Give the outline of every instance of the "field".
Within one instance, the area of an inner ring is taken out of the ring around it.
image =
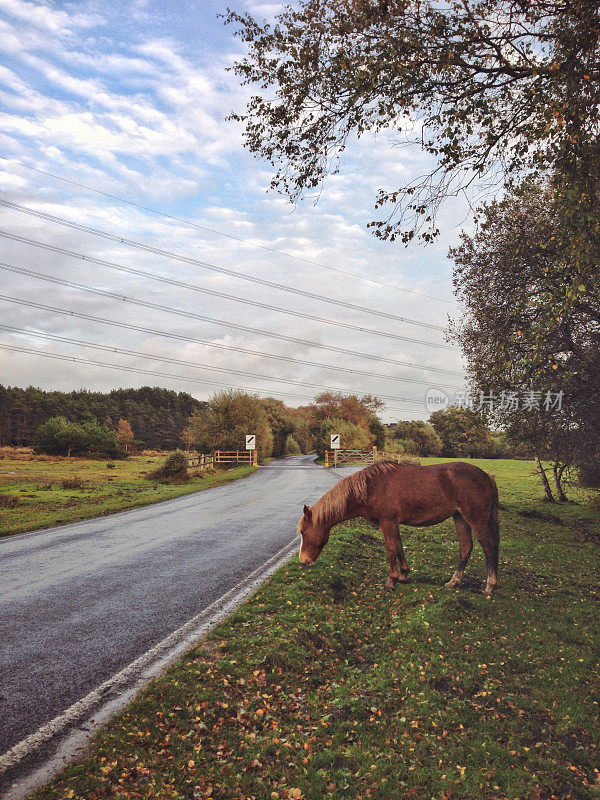
[[[225,483],[250,474],[255,469],[247,465],[194,478],[189,483],[170,485],[159,484],[144,478],[144,474],[157,468],[165,459],[165,454],[136,456],[120,461],[93,460],[89,459],[34,456],[26,449],[0,448],[0,537],[12,534],[86,519],[157,502]],[[79,480],[83,484],[77,488],[63,488],[63,479]]]
[[[97,737],[86,759],[69,767],[37,795],[38,800],[120,798],[186,798],[291,800],[333,798],[515,800],[585,800],[599,797],[600,691],[598,635],[600,539],[598,512],[583,491],[573,491],[576,504],[544,504],[531,464],[523,462],[476,462],[495,475],[500,489],[502,538],[500,588],[492,600],[482,596],[483,558],[477,544],[467,571],[469,578],[461,591],[442,588],[454,568],[456,549],[451,523],[424,530],[404,528],[405,546],[413,572],[411,581],[390,593],[382,591],[387,567],[380,532],[356,521],[338,526],[315,567],[303,570],[295,560],[278,572],[261,590],[183,659],[149,687]]]

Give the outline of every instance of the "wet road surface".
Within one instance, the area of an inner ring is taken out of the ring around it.
[[[0,540],[0,755],[137,658],[232,587],[293,539],[303,504],[314,502],[341,477],[313,464],[313,454],[271,462],[249,478],[165,502],[101,518]]]

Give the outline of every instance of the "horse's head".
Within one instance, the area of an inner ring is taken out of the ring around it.
[[[301,538],[301,544],[299,554],[300,562],[304,565],[312,565],[316,560],[329,539],[330,528],[322,523],[318,523],[314,521],[311,507],[304,505],[303,514],[298,524],[298,533]]]

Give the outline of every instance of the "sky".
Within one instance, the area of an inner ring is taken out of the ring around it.
[[[320,194],[295,204],[270,189],[270,167],[244,150],[241,125],[226,118],[233,110],[240,111],[251,93],[228,68],[243,54],[242,45],[220,18],[228,3],[206,0],[199,4],[174,0],[76,3],[0,0],[0,346],[0,384],[48,389],[106,391],[113,388],[158,385],[206,399],[221,388],[240,387],[278,398],[292,406],[305,405],[322,389],[386,397],[383,420],[427,418],[426,391],[433,388],[452,396],[464,383],[460,351],[446,342],[443,327],[460,312],[452,295],[452,265],[446,254],[471,219],[456,200],[441,208],[439,240],[429,247],[378,241],[368,229],[378,188],[395,188],[426,170],[427,162],[419,150],[394,147],[393,131],[351,142],[341,161],[339,174],[327,178]],[[273,20],[280,3],[231,0],[231,8]]]

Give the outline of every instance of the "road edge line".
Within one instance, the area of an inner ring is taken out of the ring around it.
[[[0,778],[6,773],[55,737],[69,737],[68,728],[78,726],[75,746],[69,747],[67,741],[59,741],[54,753],[30,774],[18,780],[3,800],[18,800],[39,785],[35,780],[35,775],[44,772],[44,780],[48,779],[48,764],[56,759],[56,751],[60,750],[60,767],[73,758],[82,745],[88,742],[92,733],[128,702],[146,685],[241,604],[279,568],[289,561],[298,548],[298,540],[294,538],[241,581],[171,634],[54,718],[26,737],[0,756]],[[82,719],[93,710],[93,719]],[[128,690],[118,694],[113,694],[124,687]],[[81,733],[82,722],[85,727],[85,734]],[[103,715],[102,710],[108,707],[109,711]]]

